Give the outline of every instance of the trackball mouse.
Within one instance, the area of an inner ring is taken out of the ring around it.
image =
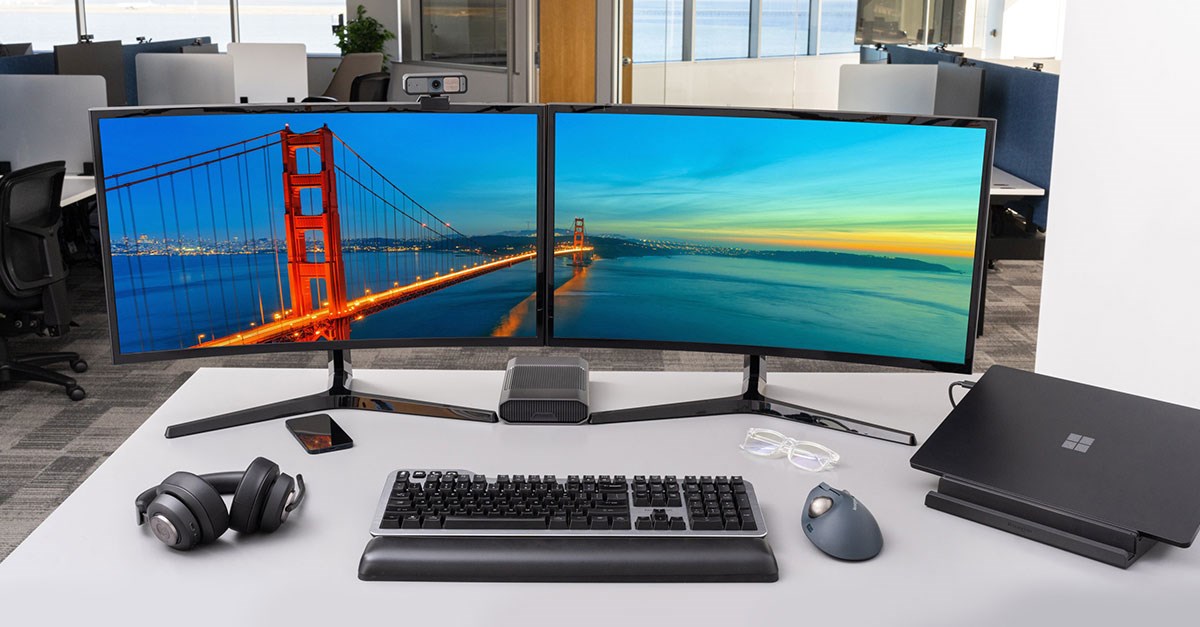
[[[805,534],[814,545],[823,552],[835,558],[850,561],[861,561],[871,559],[881,552],[883,540],[880,529],[874,517],[865,506],[847,491],[835,489],[823,482],[810,492],[805,502],[802,521]]]

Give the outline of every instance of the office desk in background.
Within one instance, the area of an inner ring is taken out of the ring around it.
[[[991,174],[990,189],[991,198],[1042,196],[1046,195],[1044,189],[1012,174],[993,166]]]
[[[96,197],[95,181],[95,177],[90,175],[67,175],[64,179],[60,206],[65,207]]]
[[[72,175],[68,174],[64,178],[63,186],[61,194],[60,207],[66,207],[92,198],[96,196],[95,182],[95,177],[91,175]],[[0,175],[0,180],[2,180],[4,175]]]
[[[762,417],[740,415],[611,425],[505,425],[341,410],[330,412],[355,440],[354,449],[318,455],[305,454],[279,420],[172,440],[162,437],[167,424],[316,391],[327,385],[324,369],[202,369],[196,373],[0,565],[0,606],[6,625],[108,623],[134,616],[183,625],[370,625],[392,623],[439,625],[774,625],[796,623],[846,626],[1073,624],[1184,624],[1200,614],[1200,551],[1158,546],[1129,570],[1122,570],[935,511],[922,504],[937,479],[908,467],[913,448]],[[355,574],[386,474],[399,467],[458,468],[487,473],[742,475],[756,487],[780,570],[780,581],[770,584],[541,584],[360,582]],[[135,524],[134,497],[178,469],[202,472],[241,470],[259,454],[279,463],[283,472],[303,474],[311,493],[277,534],[245,537],[229,532],[216,543],[187,553],[172,552]],[[936,373],[836,374],[772,374],[772,396],[916,432],[922,442],[948,412],[946,385],[962,376]],[[880,557],[862,564],[834,561],[813,548],[801,530],[801,508],[808,491],[821,481],[850,491],[869,507],[881,524],[886,544]],[[596,411],[736,393],[740,373],[592,372],[591,392]],[[358,371],[355,382],[362,390],[479,407],[495,407],[504,373],[500,371]],[[783,461],[753,458],[738,449],[748,427],[766,427],[828,445],[843,456],[836,471],[811,475]]]
[[[1042,197],[1046,193],[1044,189],[1001,169],[992,167],[990,189],[988,237],[985,248],[985,271],[982,278],[981,302],[976,331],[979,336],[983,336],[986,305],[987,275],[996,260],[1040,260],[1044,258],[1045,236],[1030,224],[1013,226],[1013,220],[1006,205],[1008,201],[1031,197]]]

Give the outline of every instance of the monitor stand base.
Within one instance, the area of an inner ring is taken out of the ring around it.
[[[749,354],[745,359],[743,390],[742,395],[653,406],[598,412],[592,414],[588,421],[593,424],[603,424],[714,415],[741,414],[755,414],[775,417],[811,425],[912,446],[916,446],[916,439],[914,434],[788,403],[769,398],[765,393],[767,383],[766,376],[765,357]]]
[[[928,507],[948,513],[1122,568],[1127,568],[1158,542],[1135,531],[1122,528],[1053,508],[950,476],[939,478],[938,489],[927,494],[925,502]]]
[[[174,438],[256,423],[295,415],[340,409],[354,409],[485,422],[499,422],[496,413],[486,410],[354,392],[351,388],[352,370],[348,351],[334,350],[330,353],[329,371],[330,387],[324,392],[169,426],[166,430],[165,438]]]

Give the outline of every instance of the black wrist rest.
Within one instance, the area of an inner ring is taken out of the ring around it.
[[[387,537],[374,537],[368,542],[359,564],[359,580],[370,581],[540,582],[774,582],[778,580],[778,567],[772,551],[765,538],[519,537]]]

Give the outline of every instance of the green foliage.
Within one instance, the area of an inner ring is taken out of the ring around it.
[[[386,69],[391,57],[384,50],[385,43],[396,38],[395,34],[386,29],[383,24],[374,18],[366,15],[364,5],[358,5],[355,18],[344,25],[335,27],[335,33],[338,39],[337,45],[343,54],[379,52],[384,54],[384,68]]]

